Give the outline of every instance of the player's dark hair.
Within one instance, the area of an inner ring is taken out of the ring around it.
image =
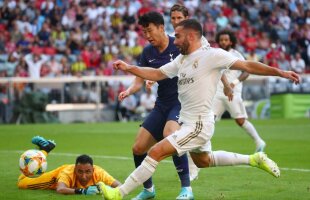
[[[202,27],[200,23],[195,19],[187,19],[185,20],[184,20],[179,23],[178,23],[176,27],[181,26],[185,29],[190,29],[198,32],[199,35],[197,36],[202,37]]]
[[[177,11],[182,13],[184,16],[184,17],[188,17],[189,16],[189,12],[187,8],[183,5],[179,4],[175,4],[171,7],[170,12],[170,17],[172,13],[173,12]]]
[[[234,48],[235,48],[235,47],[237,43],[237,39],[234,33],[235,32],[230,31],[232,30],[225,29],[220,31],[216,34],[215,40],[218,44],[219,42],[221,34],[222,35],[228,35],[230,40],[232,44],[231,47]]]
[[[138,24],[142,26],[143,27],[148,27],[150,23],[152,23],[157,26],[162,25],[164,25],[164,19],[162,15],[160,13],[152,11],[153,12],[149,12],[139,17]]]
[[[90,163],[89,164],[93,165],[93,159],[89,156],[85,154],[78,156],[76,159],[75,165],[80,164],[86,164]]]

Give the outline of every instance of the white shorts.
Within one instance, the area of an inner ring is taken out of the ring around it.
[[[177,151],[178,155],[181,156],[187,152],[194,152],[198,153],[203,152],[211,152],[212,148],[211,147],[211,141],[210,141],[213,135],[214,131],[214,122],[199,121],[195,123],[186,124],[182,124],[180,129],[176,131],[172,134],[167,137],[168,140]]]
[[[220,120],[223,113],[227,110],[230,114],[233,119],[244,118],[248,118],[246,110],[242,100],[241,95],[238,95],[234,96],[232,101],[228,101],[228,97],[224,96],[217,96],[214,98],[213,105],[213,110],[216,116],[216,120]]]

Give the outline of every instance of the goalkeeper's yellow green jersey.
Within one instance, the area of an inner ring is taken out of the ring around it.
[[[94,185],[99,182],[101,181],[105,183],[106,185],[110,185],[110,187],[115,180],[110,174],[100,167],[95,165],[93,165],[94,169],[93,177],[90,181],[86,186],[82,186],[76,178],[76,177],[74,173],[74,169],[75,165],[64,165],[54,170],[47,172],[36,178],[29,178],[23,175],[23,174],[19,177],[18,182],[18,187],[24,189],[56,189],[57,184],[58,182],[62,182],[66,184],[69,188],[86,188],[89,186]]]

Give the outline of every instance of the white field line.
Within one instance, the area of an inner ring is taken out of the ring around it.
[[[96,155],[95,155],[91,155],[92,158],[107,159],[124,160],[132,160],[132,158],[131,157],[115,156]],[[81,154],[67,153],[55,153],[53,152],[51,156],[66,157],[76,157],[80,155]],[[288,171],[306,172],[310,172],[310,169],[291,168],[290,168],[282,167],[281,170]],[[25,151],[17,150],[0,150],[0,154],[8,154],[6,153],[20,154],[24,152]],[[162,163],[172,163],[172,161],[167,160],[163,160]],[[236,166],[239,167],[249,167],[247,166]]]

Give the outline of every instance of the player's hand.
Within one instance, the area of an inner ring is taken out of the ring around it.
[[[127,90],[122,92],[121,92],[118,97],[119,101],[122,101],[130,95],[128,91]]]
[[[152,86],[157,82],[154,81],[146,80],[146,89],[150,90]]]
[[[117,70],[127,71],[127,70],[129,67],[129,65],[123,61],[122,60],[118,60],[113,63],[113,68]]]
[[[288,79],[292,81],[296,84],[299,84],[300,82],[300,76],[296,73],[293,71],[283,71],[282,77]]]
[[[230,83],[231,90],[232,89],[234,89],[235,85],[232,83]]]
[[[227,86],[223,88],[224,95],[227,96],[229,101],[232,101],[233,99],[233,87],[229,86],[228,88]]]
[[[96,185],[94,186],[90,186],[85,189],[84,189],[83,193],[86,195],[94,195],[99,194],[99,191],[97,186]]]

